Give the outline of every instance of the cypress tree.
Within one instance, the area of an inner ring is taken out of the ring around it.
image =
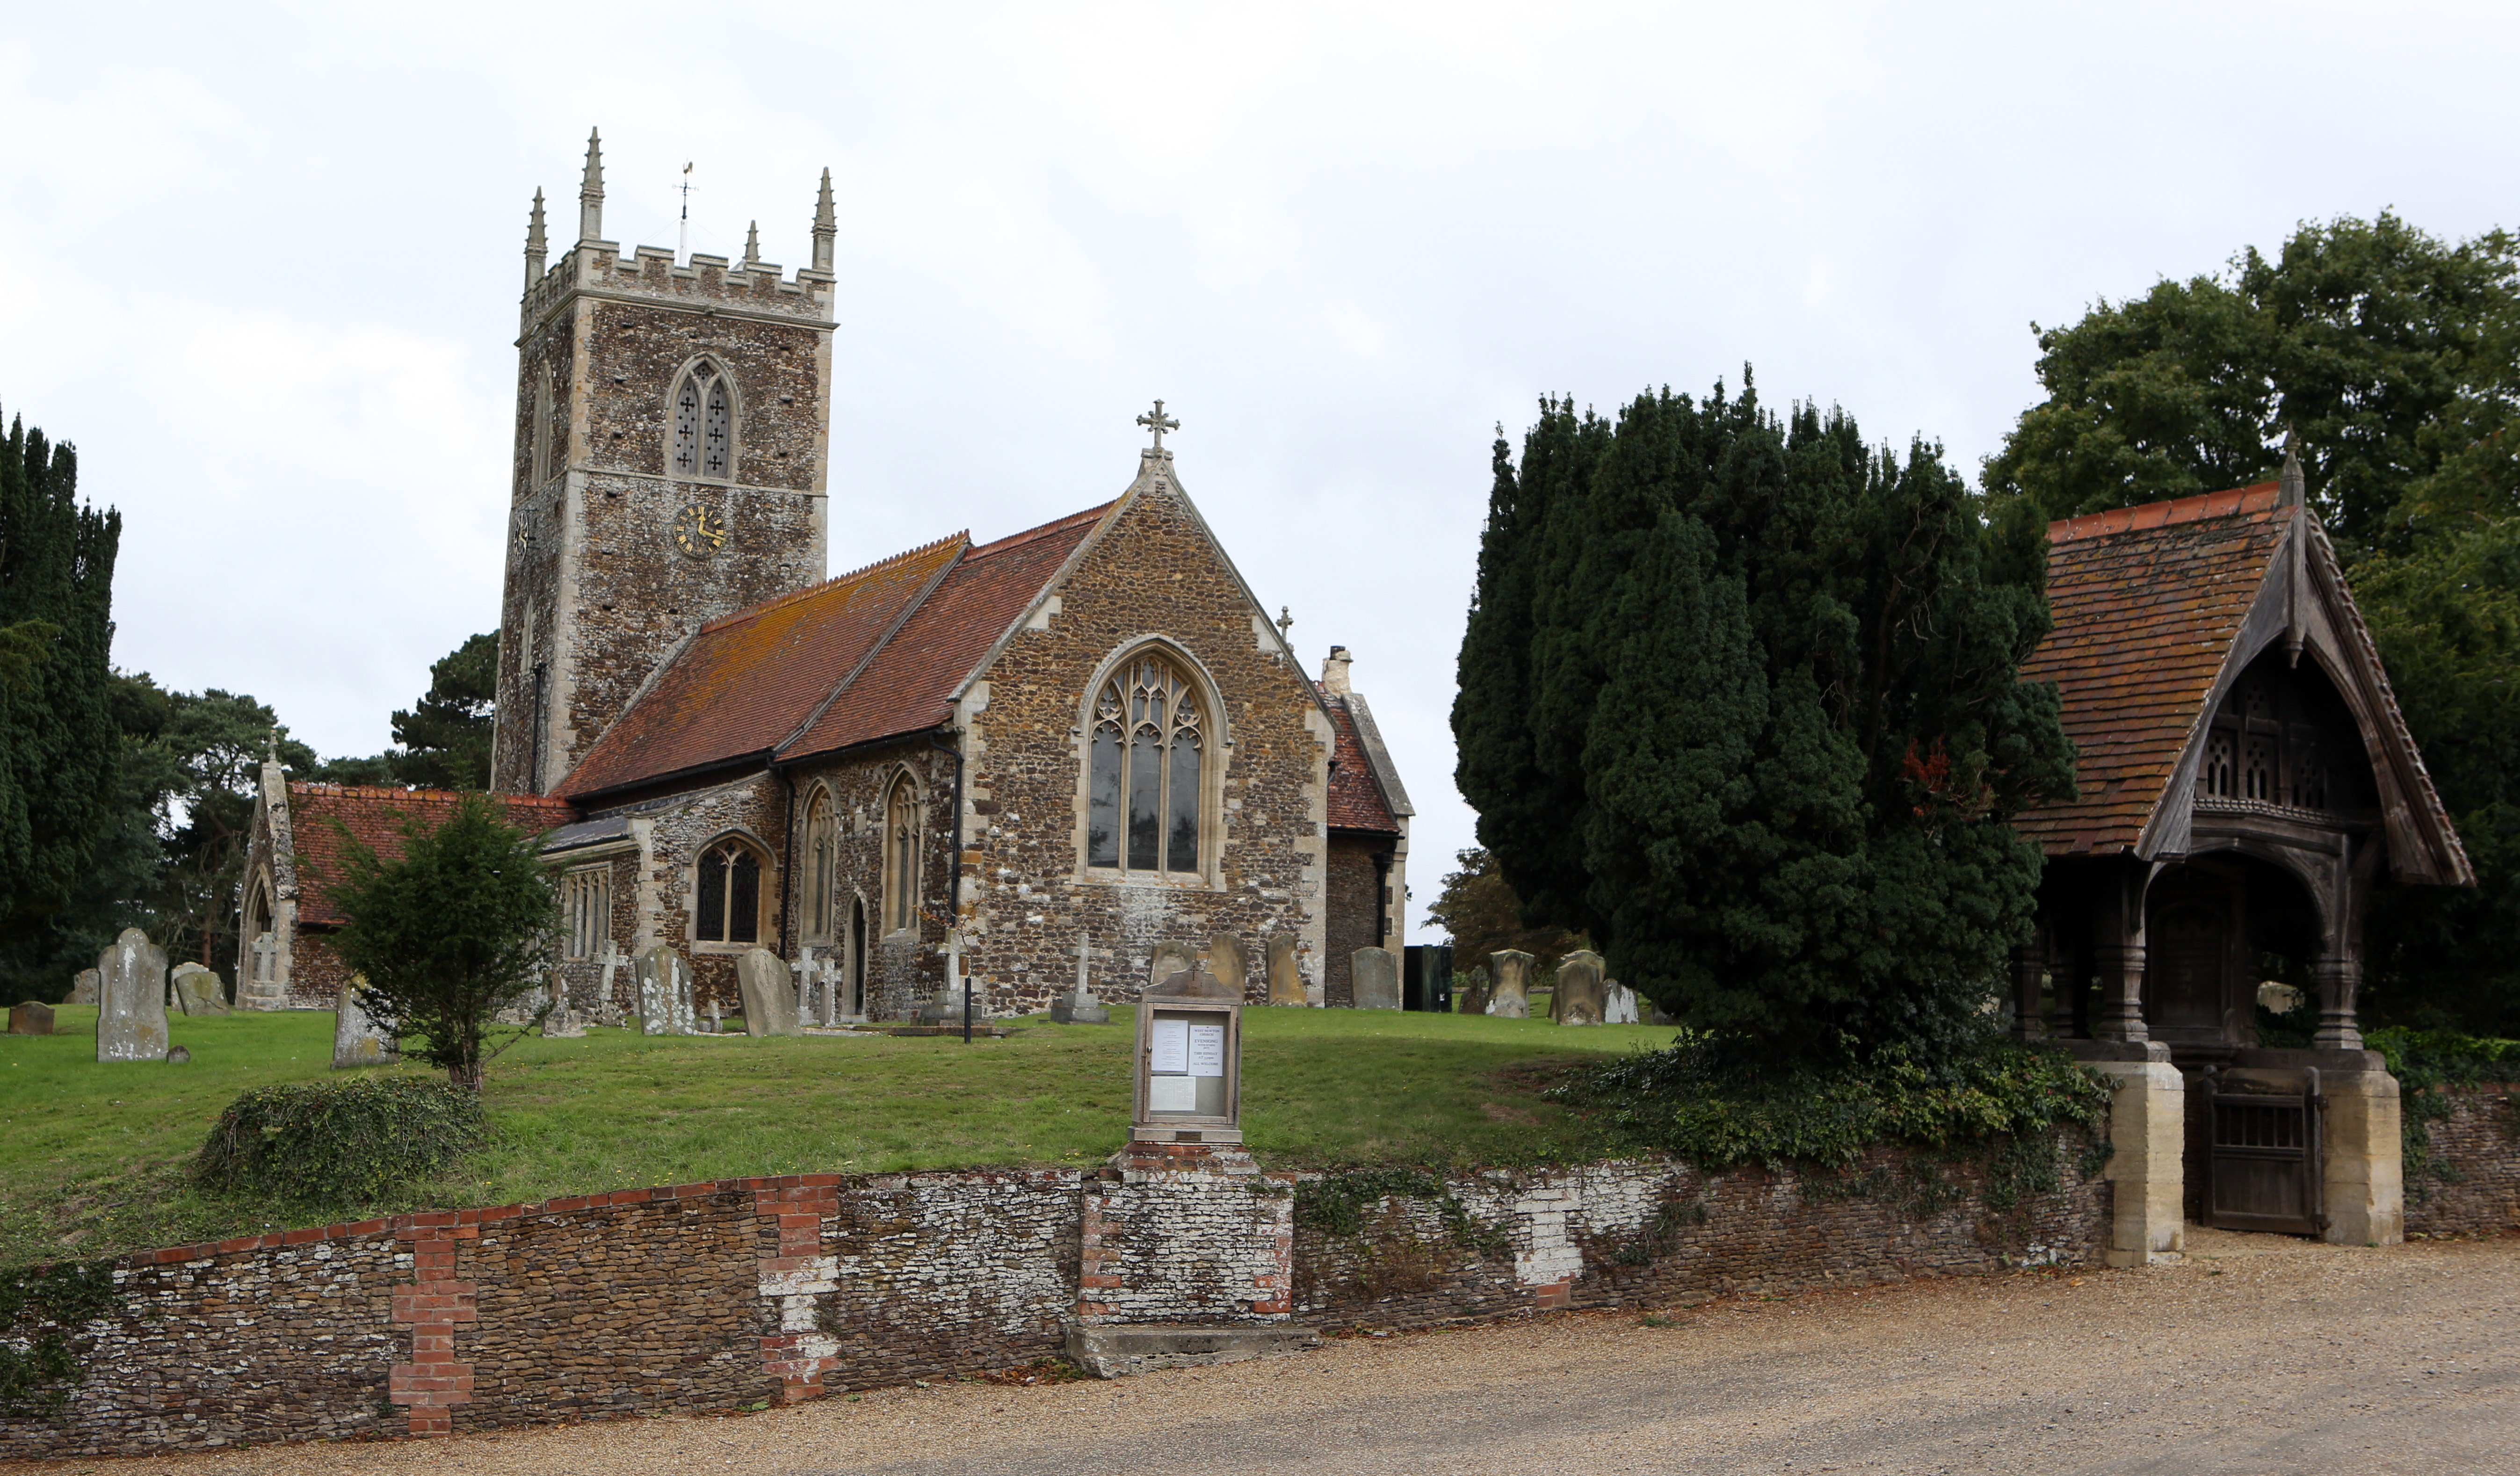
[[[110,703],[111,596],[120,526],[118,514],[77,505],[75,452],[24,427],[21,419],[0,442],[0,625],[23,659],[12,663],[12,680],[0,683],[0,987],[17,991],[10,998],[57,998],[68,990],[78,957],[103,944],[75,923],[101,848],[117,830],[117,731]]]

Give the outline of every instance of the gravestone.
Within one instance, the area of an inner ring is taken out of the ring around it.
[[[1306,1006],[1311,1003],[1297,957],[1297,941],[1294,935],[1281,932],[1270,935],[1267,941],[1268,1003],[1273,1006]]]
[[[366,984],[362,976],[353,975],[342,986],[337,998],[335,1038],[332,1064],[336,1069],[385,1064],[398,1058],[398,1042],[386,1038],[361,1003],[360,995]]]
[[[1483,962],[1457,974],[1453,997],[1456,1012],[1466,1014],[1485,1014],[1492,995],[1492,974],[1489,964]]]
[[[237,1007],[254,1010],[278,1010],[288,1007],[286,990],[279,978],[279,945],[275,934],[267,930],[257,935],[249,947],[249,963],[240,962],[245,971],[240,980]]]
[[[1155,946],[1149,962],[1148,977],[1149,984],[1159,984],[1178,973],[1191,969],[1196,962],[1196,954],[1190,945],[1175,941],[1166,941]]]
[[[50,1006],[37,1002],[28,1001],[13,1006],[9,1014],[7,1033],[17,1035],[50,1035],[54,1033],[54,1010]]]
[[[1493,1016],[1511,1018],[1528,1018],[1530,1012],[1528,995],[1529,972],[1533,955],[1513,950],[1501,950],[1492,954],[1490,959],[1493,980],[1486,1013]]]
[[[1077,962],[1074,987],[1069,995],[1054,1003],[1050,1012],[1054,1023],[1069,1024],[1078,1023],[1097,1024],[1109,1023],[1109,1009],[1091,993],[1089,978],[1089,944],[1081,938],[1077,946]]]
[[[230,1011],[225,996],[224,982],[216,972],[197,962],[189,962],[175,966],[170,980],[174,1004],[187,1016],[227,1015]]]
[[[788,980],[787,967],[777,956],[764,948],[753,948],[737,959],[737,972],[746,1033],[753,1036],[801,1036],[802,1026]]]
[[[165,1062],[171,1064],[189,1063],[192,1059],[192,1054],[186,1047],[177,1044],[168,1050],[164,1057]]]
[[[95,967],[80,971],[75,977],[73,989],[67,1003],[73,1005],[92,1006],[98,1004],[100,973]]]
[[[635,969],[643,1035],[692,1035],[699,1033],[692,971],[688,962],[676,950],[662,944],[638,955]]]
[[[622,1022],[615,991],[616,976],[622,964],[628,961],[615,940],[607,937],[600,955],[601,968],[594,1010],[596,1023],[608,1027],[616,1027]]]
[[[166,966],[164,951],[150,943],[145,933],[135,928],[124,930],[99,958],[99,1013],[97,1027],[97,1059],[101,1061],[163,1061],[168,1045],[165,1006]]]
[[[1391,951],[1376,947],[1357,949],[1352,956],[1352,1006],[1359,1009],[1400,1009],[1402,1005],[1398,961]]]
[[[1207,946],[1206,970],[1209,974],[1236,989],[1247,991],[1249,957],[1245,946],[1238,934],[1227,932],[1214,935]]]
[[[1642,1018],[1639,996],[1630,988],[1614,980],[1606,980],[1603,985],[1605,1002],[1604,1024],[1639,1024]]]
[[[1580,950],[1566,956],[1558,964],[1552,1012],[1558,1025],[1600,1025],[1606,1017],[1607,1007],[1602,960],[1598,953]]]

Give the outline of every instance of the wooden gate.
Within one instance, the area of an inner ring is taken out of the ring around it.
[[[2206,1222],[2215,1228],[2317,1235],[2324,1230],[2320,1122],[2324,1104],[2316,1069],[2233,1068],[2212,1077]]]

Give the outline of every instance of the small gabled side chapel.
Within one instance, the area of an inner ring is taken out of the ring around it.
[[[1163,437],[1180,425],[1156,401],[1135,474],[1114,499],[984,543],[961,531],[827,579],[835,220],[828,170],[814,214],[812,265],[790,274],[759,258],[757,230],[742,261],[642,247],[627,256],[603,236],[601,143],[589,139],[576,245],[552,254],[538,191],[527,236],[492,784],[512,815],[538,827],[564,878],[563,984],[577,1009],[598,1015],[634,1008],[631,957],[660,945],[686,956],[702,1001],[736,1002],[735,959],[765,948],[788,962],[810,1012],[831,1020],[905,1018],[926,1006],[999,1013],[1042,1007],[1083,984],[1104,1000],[1133,1000],[1162,944],[1205,952],[1211,971],[1238,960],[1251,998],[1296,987],[1315,1005],[1346,1005],[1351,951],[1399,945],[1411,805],[1339,647],[1317,684],[1187,495]],[[330,1007],[340,983],[324,941],[320,880],[298,875],[296,847],[337,820],[387,850],[391,816],[451,801],[441,793],[294,783],[267,770],[244,887],[264,1004]]]

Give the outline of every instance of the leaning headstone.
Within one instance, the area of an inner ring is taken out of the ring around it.
[[[144,931],[134,928],[124,930],[99,958],[99,1014],[97,1026],[97,1060],[102,1061],[159,1061],[165,1058],[168,1043],[165,1007],[166,966],[164,951],[150,943]]]
[[[1491,968],[1484,962],[1469,969],[1457,972],[1453,992],[1455,1012],[1477,1015],[1486,1013],[1492,993]]]
[[[1552,1014],[1560,1025],[1598,1025],[1605,1020],[1607,1009],[1602,958],[1597,953],[1580,950],[1566,956],[1558,964]]]
[[[171,983],[175,1005],[188,1016],[224,1015],[231,1012],[225,997],[224,982],[216,972],[197,962],[187,962],[174,967]]]
[[[83,969],[76,975],[72,991],[67,1003],[81,1006],[95,1006],[99,1001],[100,971],[95,968]]]
[[[1209,941],[1205,966],[1208,973],[1238,990],[1246,990],[1249,962],[1247,949],[1238,934],[1226,932],[1214,935]]]
[[[1495,1016],[1512,1018],[1529,1018],[1528,981],[1533,955],[1515,950],[1502,950],[1491,954],[1490,961],[1494,980],[1486,1013]]]
[[[636,963],[637,989],[644,1035],[692,1035],[699,1033],[691,966],[673,948],[660,945],[639,955]]]
[[[386,1064],[398,1057],[398,1042],[387,1039],[360,1002],[365,980],[353,974],[341,987],[337,998],[335,1038],[332,1064],[336,1069]]]
[[[1050,1012],[1054,1023],[1069,1024],[1078,1023],[1097,1024],[1109,1023],[1109,1009],[1092,995],[1089,978],[1089,945],[1081,938],[1078,943],[1076,975],[1073,990],[1069,995],[1054,1003]]]
[[[1355,950],[1352,959],[1352,998],[1354,1008],[1399,1010],[1402,1006],[1398,960],[1391,951],[1376,947]]]
[[[1195,951],[1187,944],[1175,941],[1166,941],[1155,946],[1150,961],[1148,978],[1150,985],[1162,983],[1174,974],[1191,969],[1196,962]]]
[[[15,1035],[50,1035],[54,1033],[54,1010],[50,1006],[37,1002],[28,1001],[12,1006],[9,1013],[7,1033]]]
[[[737,959],[737,972],[746,1033],[755,1036],[795,1036],[803,1033],[786,964],[768,949],[753,948]]]
[[[1603,986],[1605,1006],[1603,1022],[1607,1024],[1637,1024],[1641,1022],[1640,1001],[1636,992],[1615,980],[1605,980]]]
[[[1268,1003],[1273,1006],[1306,1006],[1311,1003],[1297,955],[1297,940],[1293,934],[1281,932],[1270,935],[1267,942]]]

